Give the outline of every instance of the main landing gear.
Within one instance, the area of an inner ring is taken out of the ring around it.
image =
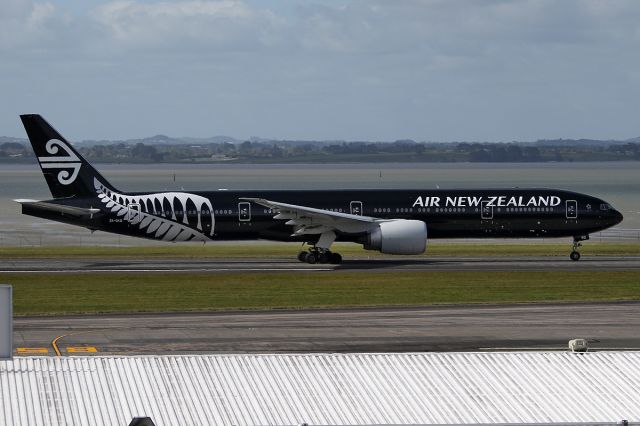
[[[308,251],[301,251],[298,255],[298,261],[305,262],[311,264],[319,263],[324,264],[330,263],[331,264],[340,264],[342,261],[342,256],[338,253],[334,253],[327,249],[323,249],[315,247],[311,247]]]
[[[570,254],[570,259],[574,261],[576,261],[580,260],[581,255],[578,251],[579,247],[583,246],[582,245],[581,241],[584,241],[589,239],[589,235],[583,235],[581,236],[574,236],[573,238],[573,242],[572,251]]]
[[[340,254],[332,252],[329,249],[336,238],[336,233],[332,231],[328,231],[322,233],[315,244],[307,251],[301,251],[298,255],[298,261],[305,262],[311,264],[319,263],[324,264],[330,263],[333,264],[340,264],[342,261],[342,257]]]

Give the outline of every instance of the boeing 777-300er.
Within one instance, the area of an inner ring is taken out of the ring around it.
[[[342,257],[330,249],[335,240],[362,244],[364,248],[388,254],[415,255],[425,251],[428,238],[494,238],[573,237],[572,261],[581,258],[577,248],[593,233],[620,223],[624,217],[604,200],[588,195],[558,189],[518,188],[491,189],[297,190],[266,191],[262,190],[187,192],[182,191],[131,193],[116,189],[97,171],[54,129],[39,115],[22,115],[21,118],[53,198],[49,200],[18,200],[24,214],[107,232],[172,242],[193,241],[262,239],[308,243],[310,247],[298,255],[299,261],[311,263],[341,263]]]

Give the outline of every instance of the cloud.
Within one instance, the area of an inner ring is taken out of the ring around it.
[[[276,32],[281,20],[271,12],[252,8],[242,1],[234,0],[204,1],[189,1],[145,3],[128,0],[117,0],[99,7],[93,12],[93,17],[106,31],[106,35],[121,47],[128,48],[149,48],[173,50],[198,48],[207,49],[244,50],[272,44],[277,36]]]
[[[55,12],[55,8],[52,4],[48,3],[34,3],[31,12],[26,20],[27,28],[32,31],[37,31],[41,29],[46,26],[48,20],[52,18]]]
[[[410,53],[429,56],[439,62],[443,56],[470,57],[520,50],[524,52],[566,46],[595,45],[613,41],[625,44],[637,44],[640,40],[640,3],[630,0],[604,2],[597,0],[568,0],[561,2],[546,0],[458,0],[350,0],[339,6],[306,2],[296,3],[291,14],[269,6],[269,2],[261,2],[260,6],[241,0],[186,0],[151,2],[136,0],[112,0],[95,7],[86,15],[74,16],[72,12],[59,10],[51,3],[26,0],[0,0],[2,45],[11,46],[17,43],[33,45],[47,39],[75,39],[71,44],[79,49],[86,49],[89,42],[98,44],[108,52],[127,50],[153,49],[158,52],[252,51],[298,53],[378,55]]]
[[[47,39],[50,35],[55,35],[52,26],[55,26],[55,20],[56,10],[55,6],[47,2],[34,2],[26,0],[2,0],[0,3],[0,9],[2,12],[0,15],[0,49],[4,49],[13,48],[19,46],[32,46]]]
[[[0,0],[0,10],[2,10],[2,14],[0,14],[0,20],[5,21],[12,18],[21,17],[28,15],[32,7],[33,2],[28,0]]]
[[[44,0],[0,0],[0,52],[4,61],[0,71],[0,91],[8,100],[0,117],[17,115],[12,109],[56,106],[54,113],[74,117],[73,126],[85,126],[87,137],[111,136],[113,122],[122,123],[120,137],[161,132],[176,134],[207,134],[215,129],[238,136],[263,135],[278,137],[394,139],[404,137],[419,139],[497,139],[586,136],[591,137],[636,136],[635,102],[640,95],[640,2],[633,0],[455,0],[317,0],[311,2],[304,0],[124,0],[55,2]],[[170,129],[168,123],[180,123],[184,127]]]
[[[504,46],[516,46],[523,48],[537,46],[587,44],[602,39],[637,33],[639,22],[640,5],[636,2],[626,1],[605,2],[593,0],[568,0],[561,2],[545,0],[484,1],[470,0],[414,0],[396,1],[374,0],[352,0],[342,7],[332,7],[324,5],[304,5],[299,7],[297,29],[302,35],[302,44],[308,48],[348,53],[409,51],[433,51],[443,54],[471,53],[479,49],[487,51]]]

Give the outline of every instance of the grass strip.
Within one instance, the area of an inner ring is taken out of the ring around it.
[[[49,315],[83,313],[128,312],[145,312],[289,308],[293,309],[407,305],[573,301],[595,301],[640,300],[640,271],[573,272],[433,272],[356,272],[209,274],[196,273],[164,274],[109,273],[99,274],[2,274],[2,282],[12,284],[14,288],[14,311],[16,315]]]
[[[184,258],[247,257],[286,257],[293,258],[302,247],[300,244],[283,243],[277,244],[218,244],[214,243],[205,245],[197,244],[179,245],[179,244],[127,247],[4,247],[0,248],[0,259],[23,258],[63,258],[70,257],[93,258],[117,257],[124,258],[148,257],[159,258]],[[529,243],[464,243],[430,242],[424,256],[431,257],[447,257],[452,256],[473,257],[490,256],[505,257],[528,256],[556,256],[567,257],[571,249],[570,243],[541,243],[537,242]],[[640,256],[640,243],[608,243],[586,242],[580,252],[585,256]],[[373,258],[384,256],[377,252],[364,250],[360,245],[344,243],[336,243],[332,249],[346,257]]]

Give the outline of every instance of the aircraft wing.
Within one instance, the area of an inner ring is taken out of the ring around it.
[[[243,200],[250,201],[276,211],[274,219],[287,220],[286,225],[294,226],[295,231],[293,235],[310,234],[322,234],[322,233],[336,230],[348,233],[358,233],[368,231],[378,223],[387,220],[372,217],[356,215],[297,205],[278,202],[260,198],[240,198]]]
[[[61,213],[68,214],[74,216],[92,216],[97,213],[101,213],[101,210],[96,208],[86,208],[71,206],[43,201],[28,199],[14,199],[23,206],[27,206],[42,210],[46,210]]]

